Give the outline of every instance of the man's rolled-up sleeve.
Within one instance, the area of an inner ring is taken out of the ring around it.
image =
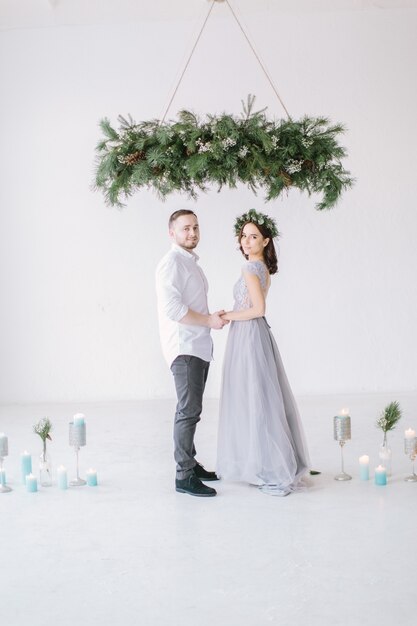
[[[172,321],[178,322],[188,313],[188,306],[183,303],[182,296],[185,282],[184,277],[181,273],[181,269],[176,265],[164,265],[158,269],[157,276],[157,294],[159,307],[161,312]]]

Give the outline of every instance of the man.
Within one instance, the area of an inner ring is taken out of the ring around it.
[[[199,242],[200,236],[197,216],[190,210],[180,210],[173,213],[169,220],[169,234],[173,243],[171,249],[158,264],[156,272],[156,282],[160,335],[163,352],[174,377],[178,403],[176,409],[174,425],[174,454],[177,465],[176,474],[176,491],[202,497],[211,497],[216,495],[216,490],[204,484],[202,480],[213,481],[218,479],[215,473],[208,471],[195,460],[194,434],[201,414],[203,394],[213,350],[212,340],[210,334],[211,329],[220,329],[227,323],[219,317],[224,311],[209,314],[207,299],[208,282],[198,263],[199,258],[194,251]]]

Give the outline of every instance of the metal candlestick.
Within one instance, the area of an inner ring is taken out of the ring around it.
[[[0,442],[0,493],[10,492],[12,489],[6,485],[5,477],[3,470],[3,465],[4,457],[8,456],[8,439],[2,432],[2,436]]]
[[[415,473],[414,465],[415,459],[417,455],[417,437],[412,438],[405,438],[404,443],[404,448],[405,452],[409,457],[412,464],[412,474],[403,479],[408,482],[417,482],[417,476]]]
[[[349,415],[345,415],[341,416],[334,416],[334,439],[339,442],[340,447],[341,451],[341,472],[334,477],[335,480],[342,481],[347,481],[352,479],[352,477],[344,471],[344,467],[343,448],[346,442],[351,439],[351,420]]]
[[[3,465],[4,457],[8,456],[8,439],[2,432],[2,436],[0,440],[0,493],[10,492],[11,488],[6,485],[5,477],[3,470]]]
[[[86,485],[86,481],[79,476],[79,453],[80,447],[86,446],[86,423],[75,426],[73,422],[69,422],[69,442],[70,446],[73,446],[76,454],[76,478],[70,481],[69,484],[71,486],[79,486]]]
[[[6,482],[4,478],[3,469],[3,465],[4,457],[9,453],[3,449],[2,454],[5,456],[0,456],[0,493],[4,493],[12,491],[10,487],[6,485]]]

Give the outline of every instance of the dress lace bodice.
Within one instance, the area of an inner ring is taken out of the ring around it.
[[[233,290],[234,304],[233,310],[243,310],[251,307],[252,305],[244,276],[243,273],[235,285]],[[265,295],[267,294],[268,276],[268,271],[266,265],[261,261],[246,261],[242,268],[242,272],[245,272],[257,275],[259,277],[261,285]]]

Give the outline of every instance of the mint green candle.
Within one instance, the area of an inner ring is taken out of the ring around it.
[[[59,489],[65,490],[68,489],[68,482],[67,471],[65,467],[61,465],[57,469],[57,481]]]
[[[363,480],[369,480],[369,457],[368,455],[364,455],[360,457],[359,456],[360,474],[360,479]]]
[[[32,473],[32,459],[30,454],[25,450],[21,455],[21,465],[22,481],[24,485],[26,482],[26,477],[27,475]]]
[[[97,476],[97,471],[93,469],[89,469],[87,472],[86,477],[87,475],[87,485],[90,486],[96,486],[98,485]]]
[[[387,474],[386,470],[387,469],[380,465],[375,469],[375,484],[378,485],[383,486],[387,484]]]
[[[37,481],[36,477],[32,474],[31,473],[26,476],[26,490],[29,492],[37,492],[38,490]]]
[[[85,415],[81,413],[78,413],[73,416],[73,423],[75,427],[84,425],[85,423]]]

